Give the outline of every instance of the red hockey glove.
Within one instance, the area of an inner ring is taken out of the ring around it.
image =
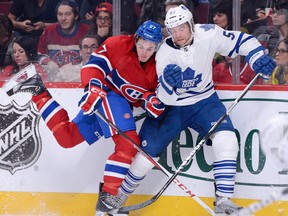
[[[143,100],[142,103],[143,108],[145,109],[149,116],[156,118],[162,114],[162,113],[165,109],[165,105],[157,98],[155,93],[153,92],[148,92],[144,93],[141,99]]]
[[[106,93],[102,88],[102,83],[97,79],[92,78],[89,83],[89,87],[88,89],[84,94],[78,104],[84,112],[84,114],[88,114],[89,115],[93,113],[101,104],[102,103],[102,99],[106,97]]]

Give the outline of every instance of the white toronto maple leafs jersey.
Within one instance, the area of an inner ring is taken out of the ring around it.
[[[249,52],[262,46],[257,39],[250,35],[239,31],[227,31],[213,24],[196,24],[194,27],[194,38],[192,44],[182,48],[176,47],[173,43],[171,37],[167,38],[161,45],[156,54],[156,66],[158,78],[162,76],[164,68],[169,64],[175,64],[181,67],[182,71],[188,70],[194,74],[194,78],[189,81],[189,88],[178,88],[173,90],[172,94],[168,93],[161,84],[158,86],[157,94],[160,100],[167,105],[181,106],[193,104],[212,95],[215,91],[212,79],[212,62],[216,53],[219,53],[224,56],[234,57],[238,55],[242,55],[246,56]]]

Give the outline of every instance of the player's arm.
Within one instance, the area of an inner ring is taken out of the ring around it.
[[[91,79],[94,78],[99,79],[102,83],[105,78],[106,78],[108,74],[110,74],[113,68],[112,68],[110,60],[110,55],[113,54],[113,47],[112,49],[110,48],[114,46],[106,43],[101,45],[97,50],[97,51],[92,53],[89,60],[86,65],[84,65],[81,69],[81,78],[82,86],[86,89],[89,84]]]
[[[274,61],[265,51],[265,49],[253,35],[248,34],[238,31],[230,31],[224,30],[218,27],[217,28],[217,37],[221,44],[219,47],[220,48],[219,53],[226,56],[233,57],[240,55],[245,56],[245,59],[249,64],[255,73],[259,73],[265,79],[270,77],[276,65]]]

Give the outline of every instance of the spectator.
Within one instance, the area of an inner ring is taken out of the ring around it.
[[[277,4],[277,2],[274,2],[272,10],[271,18],[272,20],[272,25],[265,26],[261,26],[258,28],[252,33],[261,43],[264,46],[268,49],[270,53],[274,53],[273,52],[279,41],[287,37],[288,35],[288,2],[281,4]]]
[[[283,40],[284,38],[288,37],[288,7],[287,9],[283,8],[279,9],[275,9],[273,12],[272,19],[273,25],[277,28],[279,35],[279,40]]]
[[[79,45],[80,49],[80,52],[81,62],[77,64],[73,64],[73,61],[68,64],[62,66],[59,70],[59,72],[55,81],[66,82],[79,82],[81,81],[80,77],[80,73],[82,66],[83,66],[87,63],[89,59],[91,54],[98,48],[98,41],[96,36],[92,35],[85,35],[81,40]]]
[[[57,63],[59,67],[60,67],[71,62],[80,62],[79,45],[79,41],[89,30],[89,26],[78,21],[79,15],[79,9],[77,3],[73,0],[62,0],[57,6],[56,10],[57,14],[58,23],[48,26],[43,33],[40,38],[38,49],[38,53],[49,55],[50,59]]]
[[[228,30],[232,30],[232,1],[230,0],[222,0],[212,8],[212,11],[213,23],[219,26],[224,29]]]
[[[19,37],[14,40],[12,45],[13,49],[13,61],[12,65],[7,66],[0,75],[0,79],[1,81],[5,81],[9,79],[12,76],[27,66],[32,63],[35,66],[36,70],[45,81],[47,80],[48,76],[47,72],[45,70],[41,65],[37,63],[38,58],[37,49],[34,43],[33,44],[33,39],[27,36],[21,36],[23,37]]]
[[[95,11],[96,15],[95,16],[95,20],[94,18],[92,23],[91,21],[90,33],[96,35],[98,38],[98,43],[101,45],[107,38],[112,36],[112,15],[113,7],[111,3],[105,2],[107,3],[102,3],[98,6],[97,7]]]
[[[13,24],[11,20],[9,19],[7,15],[1,14],[0,15],[0,70],[1,70],[6,66],[10,64],[12,64],[12,56],[11,58],[12,51],[13,31]]]
[[[80,11],[80,16],[81,20],[85,22],[89,22],[89,21],[94,19],[95,15],[95,10],[98,5],[102,3],[107,2],[112,4],[113,2],[113,0],[83,0],[83,2]]]
[[[139,5],[138,0],[121,0],[121,25],[120,29],[122,34],[134,34],[137,28],[137,21],[138,17],[136,13],[137,9],[138,11]],[[102,3],[106,2],[111,4],[114,2],[111,0],[84,0],[80,12],[81,20],[85,22],[88,22],[93,20],[95,16],[94,12],[96,8],[97,7]]]
[[[60,0],[14,0],[10,11],[8,17],[12,20],[15,31],[16,29],[15,35],[26,35],[33,38],[34,44],[37,46],[40,36],[45,28],[52,23],[58,22],[55,13],[55,9],[59,1]]]
[[[222,1],[218,1],[218,3],[213,5],[212,11],[213,23],[224,29],[228,30],[232,30],[232,1],[230,0],[220,0]],[[216,53],[216,54],[213,61],[213,69],[214,71],[214,67],[218,64],[223,62],[226,63],[222,65],[217,67],[215,73],[217,72],[218,81],[220,81],[219,78],[224,76],[219,76],[219,68],[221,68],[221,70],[226,67],[222,67],[231,60],[232,62],[232,59],[229,59],[229,61],[226,60],[226,58],[218,53]],[[226,79],[225,79],[226,81],[228,80]]]
[[[277,66],[273,72],[271,78],[271,84],[280,84],[280,85],[284,84],[288,84],[288,38],[285,39],[280,41],[275,51],[275,59]]]

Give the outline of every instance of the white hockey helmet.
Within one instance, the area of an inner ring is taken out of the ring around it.
[[[165,19],[165,25],[167,29],[172,28],[180,25],[186,22],[188,22],[192,30],[193,30],[194,26],[194,23],[193,16],[189,9],[182,4],[177,7],[171,8],[170,8],[167,13]]]

